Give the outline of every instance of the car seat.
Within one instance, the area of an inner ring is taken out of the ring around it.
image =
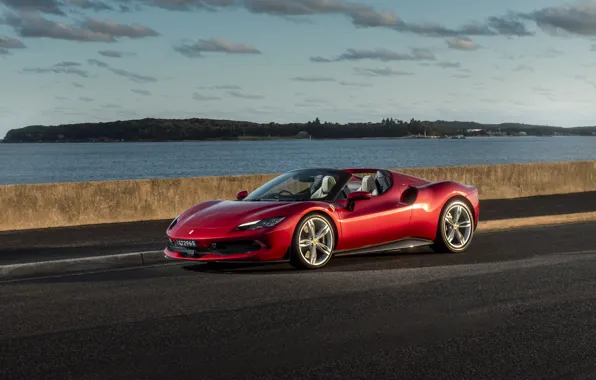
[[[373,176],[367,175],[362,178],[361,187],[357,190],[359,191],[363,191],[373,193],[371,194],[376,195],[375,193],[377,192],[375,179]]]
[[[335,178],[331,176],[325,176],[322,181],[321,185],[317,191],[311,196],[311,199],[318,199],[325,198],[329,193],[334,186],[335,186],[336,182]]]

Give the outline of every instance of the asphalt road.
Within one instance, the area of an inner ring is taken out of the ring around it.
[[[324,271],[293,271],[287,264],[259,267],[233,267],[212,273],[200,265],[178,264],[158,267],[0,283],[0,379],[278,379],[596,379],[596,244],[595,223],[477,235],[469,252],[458,255],[439,255],[420,251],[334,259]]]
[[[165,232],[171,220],[150,221],[47,229],[0,232],[0,265],[101,255],[164,249],[166,242]],[[596,211],[596,192],[582,192],[578,193],[522,198],[481,201],[480,221],[500,220],[504,219]]]

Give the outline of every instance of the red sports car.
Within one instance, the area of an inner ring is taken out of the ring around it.
[[[394,250],[426,245],[439,252],[462,252],[469,247],[479,219],[479,200],[477,187],[450,181],[433,182],[385,169],[347,169],[314,168],[288,171],[251,192],[242,191],[237,194],[237,200],[213,200],[200,203],[185,211],[173,220],[167,230],[169,244],[164,252],[167,256],[175,259],[205,262],[223,262],[288,261],[297,268],[314,269],[324,267],[333,256]]]

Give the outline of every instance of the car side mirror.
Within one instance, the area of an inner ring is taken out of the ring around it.
[[[348,194],[347,199],[350,201],[366,200],[371,199],[372,195],[370,192],[362,191],[355,191],[357,192],[352,192]]]
[[[370,192],[362,191],[355,191],[357,192],[352,192],[348,194],[347,199],[347,208],[350,212],[354,210],[354,206],[356,201],[367,200],[371,199],[372,195]]]
[[[239,201],[244,199],[245,198],[249,195],[248,191],[244,190],[239,192],[238,192],[236,196]]]

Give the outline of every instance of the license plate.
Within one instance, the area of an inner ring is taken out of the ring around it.
[[[177,246],[184,247],[189,247],[193,248],[196,247],[196,242],[191,240],[177,240],[176,243]]]

